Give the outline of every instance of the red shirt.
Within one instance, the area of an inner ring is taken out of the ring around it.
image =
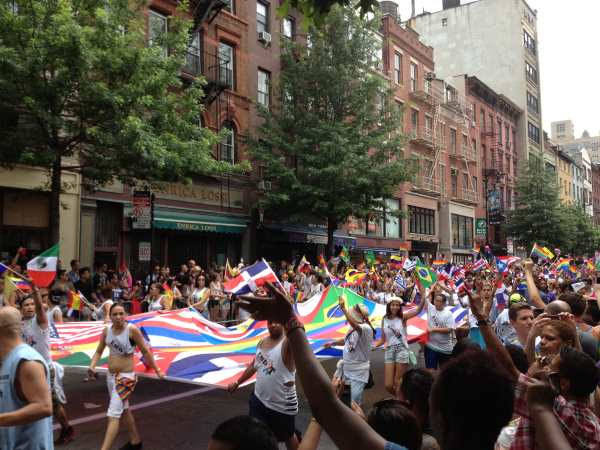
[[[600,449],[600,422],[590,408],[588,402],[569,401],[559,394],[555,400],[553,410],[562,430],[574,450],[591,450]],[[510,450],[532,450],[536,448],[535,441],[535,429],[530,419],[526,396],[528,385],[533,383],[534,379],[521,373],[515,389],[515,397],[514,412],[521,417],[512,445]]]

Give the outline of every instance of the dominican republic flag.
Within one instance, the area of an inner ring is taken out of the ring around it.
[[[39,287],[46,288],[52,283],[56,276],[59,251],[59,244],[57,244],[52,247],[33,259],[27,263],[27,273],[35,285]]]
[[[238,295],[247,294],[252,292],[269,281],[275,283],[278,281],[277,277],[267,262],[263,259],[254,264],[243,269],[239,275],[223,284],[224,290],[226,292]]]

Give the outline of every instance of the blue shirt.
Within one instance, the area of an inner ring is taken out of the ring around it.
[[[407,448],[395,443],[391,442],[387,441],[384,448],[386,450],[408,450]]]
[[[24,407],[28,403],[18,397],[15,383],[18,366],[23,361],[37,361],[44,365],[48,386],[50,386],[48,367],[40,354],[27,344],[21,344],[13,349],[4,360],[0,369],[0,413],[12,412]],[[0,427],[0,450],[24,450],[28,449],[43,450],[54,450],[53,438],[52,417],[50,416],[25,425],[6,427]]]

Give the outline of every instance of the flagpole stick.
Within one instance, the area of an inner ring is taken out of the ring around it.
[[[17,276],[27,282],[29,282],[29,280],[23,275],[15,271],[8,266],[4,264],[1,265],[4,267],[6,267],[4,268]],[[18,289],[16,286],[14,287]]]

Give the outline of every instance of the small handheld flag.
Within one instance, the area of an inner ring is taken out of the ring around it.
[[[428,288],[432,285],[437,281],[437,276],[435,272],[425,266],[421,265],[416,265],[415,270],[415,274],[417,279],[421,284],[424,288]]]
[[[28,275],[36,286],[45,288],[49,286],[56,277],[59,249],[59,244],[57,244],[52,247],[33,259],[27,263],[27,271]]]

